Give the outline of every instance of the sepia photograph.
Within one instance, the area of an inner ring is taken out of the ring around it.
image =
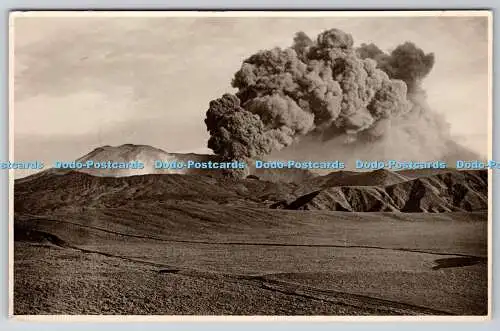
[[[174,12],[22,11],[10,13],[9,92],[11,161],[0,163],[0,168],[9,170],[12,191],[10,198],[11,315],[16,316],[152,316],[183,320],[196,317],[320,317],[326,320],[345,317],[471,317],[481,320],[490,318],[491,244],[491,171],[500,167],[492,158],[492,12],[480,11],[265,12]]]

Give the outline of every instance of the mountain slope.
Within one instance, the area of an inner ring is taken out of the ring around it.
[[[100,177],[74,171],[65,173],[55,172],[48,172],[28,180],[24,179],[15,182],[15,212],[45,213],[61,209],[72,209],[87,206],[103,206],[110,207],[124,205],[146,200],[153,202],[172,201],[192,201],[230,205],[243,205],[301,210],[336,210],[362,212],[385,211],[420,212],[470,211],[486,209],[488,204],[487,191],[487,171],[463,171],[451,170],[445,173],[403,181],[405,177],[386,171],[379,171],[357,174],[341,174],[333,173],[322,178],[315,177],[298,183],[282,183],[251,179],[240,179],[191,174],[187,175],[175,174],[132,176],[124,177]],[[364,181],[372,185],[363,185]],[[395,182],[397,184],[383,185]]]
[[[198,201],[202,203],[231,204],[258,204],[265,207],[267,202],[293,198],[290,194],[297,186],[293,184],[275,183],[250,179],[219,178],[192,174],[188,175],[174,174],[119,177],[100,177],[74,171],[63,174],[50,174],[38,177],[29,181],[25,180],[15,183],[15,212],[45,213],[60,209],[75,208],[86,206],[103,206],[110,207],[134,203],[134,201],[147,200],[151,202],[172,201]]]
[[[186,164],[188,161],[201,162],[219,162],[216,155],[190,153],[169,153],[161,149],[146,145],[123,144],[125,145],[113,146],[106,145],[95,149],[74,161],[83,163],[92,162],[95,164],[109,161],[127,163],[138,161],[142,162],[145,166],[141,169],[109,169],[100,167],[72,169],[60,169],[50,168],[29,176],[18,179],[15,183],[20,183],[30,181],[37,178],[49,175],[61,175],[74,171],[100,177],[124,177],[141,175],[162,174],[184,174],[207,175],[214,177],[221,177],[222,173],[219,169],[201,169],[191,168],[187,169],[165,168],[155,168],[155,162],[160,161],[164,163],[178,163],[182,162]],[[252,164],[248,164],[248,172],[255,179],[274,182],[298,183],[320,176],[306,169],[288,169],[284,171],[280,169],[256,169]]]
[[[488,209],[487,174],[486,170],[476,171],[454,171],[400,182],[395,184],[382,186],[341,186],[327,187],[300,197],[286,206],[287,209],[313,210],[334,210],[359,212],[382,211],[424,212],[474,211]],[[362,174],[369,178],[372,173]],[[372,182],[381,176],[374,176]]]
[[[354,172],[344,171],[334,172],[317,179],[316,182],[321,182],[321,187],[353,186],[386,186],[406,181],[409,179],[401,174],[384,169],[380,169],[369,172]]]

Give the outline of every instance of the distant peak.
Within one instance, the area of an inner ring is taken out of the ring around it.
[[[122,148],[126,147],[129,148],[127,147],[136,148],[153,148],[152,146],[146,145],[140,145],[128,143],[127,144],[123,144],[115,147],[118,148]]]
[[[82,161],[91,159],[98,160],[102,158],[102,160],[116,160],[124,158],[127,159],[127,158],[134,159],[139,153],[149,155],[155,156],[160,155],[167,155],[168,153],[160,149],[147,145],[137,145],[128,143],[120,145],[117,146],[105,145],[94,149],[90,152],[78,159],[78,161]]]
[[[93,151],[114,150],[118,150],[125,149],[129,150],[130,149],[138,149],[153,150],[160,151],[164,152],[164,151],[158,148],[153,147],[149,145],[143,145],[127,143],[125,144],[113,146],[109,145],[105,145],[100,147],[95,148]]]

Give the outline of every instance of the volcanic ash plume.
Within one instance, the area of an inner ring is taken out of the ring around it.
[[[371,152],[379,159],[383,157],[394,157],[400,159],[433,159],[444,151],[439,141],[449,139],[446,123],[428,109],[420,82],[432,69],[434,62],[434,54],[426,54],[412,43],[401,44],[388,55],[373,44],[355,48],[351,35],[335,28],[322,32],[314,42],[303,32],[296,33],[292,47],[284,49],[276,48],[259,52],[246,59],[234,76],[232,86],[237,89],[236,95],[226,94],[210,103],[205,122],[211,137],[207,145],[224,160],[243,160],[264,157],[270,153],[282,150],[299,150],[302,143],[306,144],[308,151],[324,160],[333,157],[346,160],[361,153]]]

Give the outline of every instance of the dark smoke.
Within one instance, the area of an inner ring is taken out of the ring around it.
[[[205,122],[209,131],[211,136],[208,142],[208,147],[211,149],[224,160],[234,160],[251,158],[257,155],[264,155],[270,153],[270,139],[265,133],[264,125],[259,116],[244,109],[240,106],[240,101],[236,96],[229,94],[225,94],[220,98],[210,102],[210,107]]]
[[[330,159],[334,157],[346,160],[352,157],[366,158],[372,153],[377,159],[392,157],[409,160],[435,159],[444,152],[449,136],[446,122],[429,109],[421,82],[431,71],[435,61],[433,53],[427,54],[409,41],[397,47],[389,55],[373,44],[363,44],[355,49],[352,36],[338,29],[323,31],[314,41],[303,32],[298,32],[291,47],[285,49],[277,48],[258,52],[245,60],[234,76],[232,86],[237,89],[236,95],[226,95],[210,103],[205,122],[211,136],[207,146],[224,160],[261,158],[281,150],[309,152],[309,158]]]
[[[419,49],[414,43],[407,42],[395,48],[389,55],[385,53],[373,44],[362,44],[357,50],[359,56],[363,59],[370,58],[376,60],[379,68],[385,72],[393,79],[403,80],[406,84],[410,94],[417,91],[423,78],[429,74],[434,66],[435,58],[433,53],[425,54],[423,50]]]

